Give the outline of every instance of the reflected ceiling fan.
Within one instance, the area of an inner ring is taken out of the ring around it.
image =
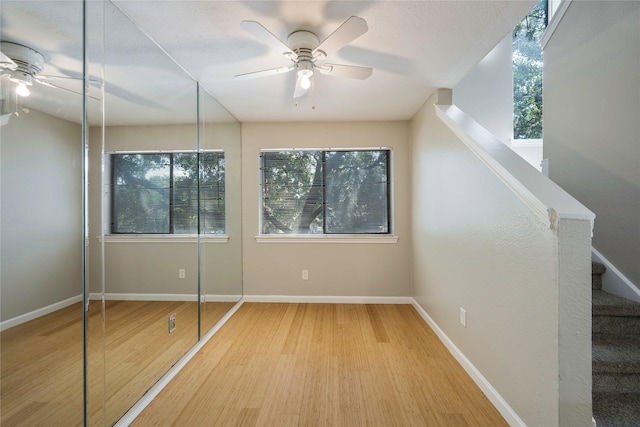
[[[44,66],[44,55],[32,48],[17,43],[2,41],[0,45],[0,74],[2,74],[2,78],[6,78],[16,86],[15,92],[19,96],[29,96],[30,92],[29,87],[36,83],[81,95],[81,93],[49,82],[57,79],[80,80],[72,77],[67,77],[49,76],[40,74]]]
[[[297,77],[293,98],[298,98],[306,94],[311,85],[315,70],[323,74],[365,80],[373,73],[371,68],[366,67],[317,62],[323,60],[363,34],[368,31],[367,22],[359,17],[353,16],[348,19],[321,43],[315,33],[302,30],[291,33],[288,37],[286,45],[257,21],[243,21],[240,26],[260,41],[291,60],[293,64],[287,67],[276,68],[236,75],[236,79],[249,79],[285,73],[295,70]]]

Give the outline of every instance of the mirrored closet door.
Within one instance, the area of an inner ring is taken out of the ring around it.
[[[33,425],[45,420],[51,425],[113,425],[210,329],[229,311],[242,296],[242,262],[240,158],[240,124],[111,1],[9,1],[1,6],[2,66],[1,182],[2,186],[0,316],[2,330],[0,351],[1,375],[1,426]]]
[[[0,8],[1,69],[0,86],[0,207],[0,325],[0,426],[41,425],[44,419],[51,425],[82,425],[84,416],[83,285],[84,218],[82,77],[83,73],[83,3],[35,1],[25,2],[3,1]],[[60,28],[62,21],[69,25]]]

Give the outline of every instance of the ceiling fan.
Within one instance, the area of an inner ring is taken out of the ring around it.
[[[47,76],[40,74],[44,66],[44,55],[32,48],[12,42],[2,41],[0,45],[0,74],[14,84],[16,95],[24,97],[29,96],[30,92],[29,87],[36,83],[54,88],[68,91],[77,94],[81,93],[64,87],[53,84],[45,80],[66,79],[77,80],[76,78],[68,77]]]
[[[257,21],[242,21],[241,27],[269,47],[291,60],[293,65],[236,75],[236,79],[249,79],[285,73],[295,70],[297,77],[293,98],[298,98],[306,94],[311,85],[314,74],[316,70],[322,74],[366,80],[372,73],[372,69],[367,67],[326,63],[318,63],[326,58],[363,34],[368,30],[366,21],[360,17],[352,16],[324,40],[320,42],[318,37],[312,32],[303,30],[295,31],[289,35],[286,44],[280,40]]]

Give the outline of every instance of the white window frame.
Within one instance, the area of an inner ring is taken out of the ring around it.
[[[295,148],[289,147],[260,149],[257,161],[258,172],[262,168],[261,154],[265,152],[300,151],[354,151],[377,150],[387,150],[389,154],[389,168],[388,172],[389,188],[389,209],[390,213],[389,234],[262,234],[263,227],[262,208],[262,194],[263,178],[262,174],[258,173],[258,192],[257,201],[258,223],[258,233],[254,238],[257,243],[310,244],[396,244],[400,238],[395,234],[395,228],[394,165],[394,150],[390,147],[376,147],[366,146],[364,147],[327,147],[323,148],[313,147]]]
[[[103,156],[103,192],[102,207],[103,211],[102,220],[102,235],[97,237],[100,242],[111,243],[191,243],[199,240],[212,243],[228,243],[229,239],[228,234],[186,234],[164,233],[123,233],[111,234],[111,200],[112,196],[111,187],[112,178],[111,173],[111,156],[115,154],[154,154],[177,153],[221,153],[225,154],[225,198],[227,194],[226,163],[226,153],[224,149],[204,149],[200,150],[178,149],[173,150],[119,150],[105,151]],[[225,202],[225,231],[227,227],[227,219],[229,215],[229,208]]]

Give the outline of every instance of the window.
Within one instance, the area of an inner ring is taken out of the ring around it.
[[[542,107],[543,73],[542,50],[540,40],[546,28],[547,22],[547,0],[541,0],[534,8],[513,30],[513,65],[514,139],[541,139],[543,135],[543,112]]]
[[[197,234],[198,228],[202,234],[225,234],[225,169],[224,152],[175,152],[173,153],[143,153],[111,154],[111,234]]]
[[[261,153],[262,196],[261,234],[390,234],[390,150],[363,149],[359,150],[323,150],[265,151]]]

